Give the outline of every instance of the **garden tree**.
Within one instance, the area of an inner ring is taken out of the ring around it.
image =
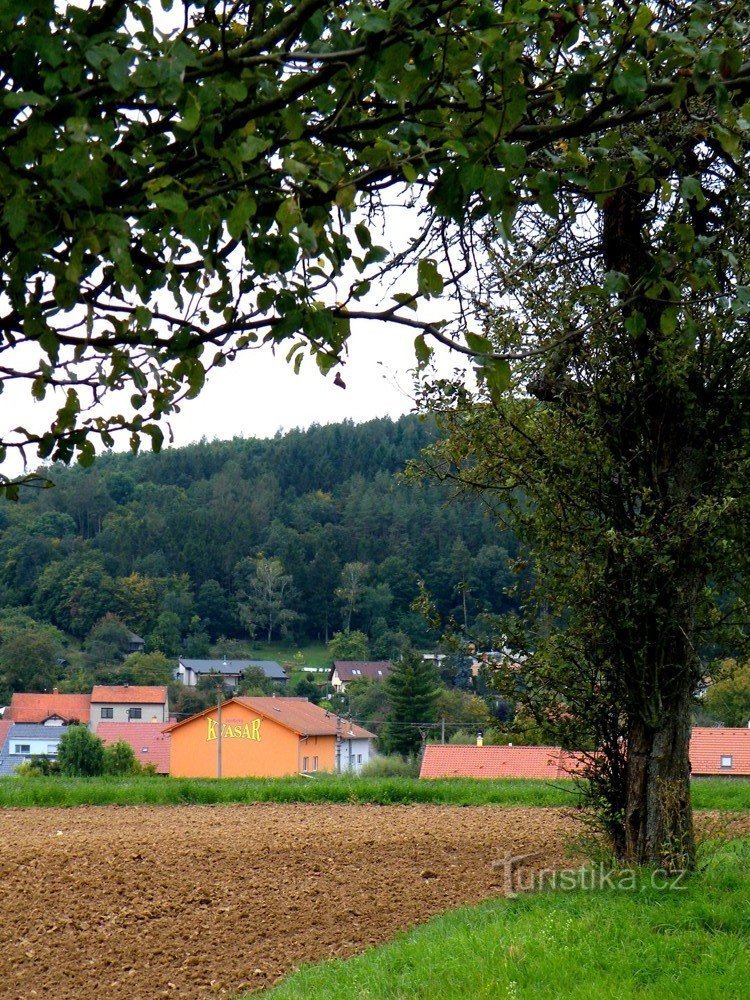
[[[297,619],[297,615],[290,606],[294,598],[291,575],[285,573],[281,560],[260,555],[255,560],[245,559],[238,567],[238,573],[245,572],[244,592],[239,607],[239,613],[251,636],[261,629],[267,642],[271,642],[274,633],[287,634],[290,625]]]
[[[369,572],[369,564],[357,561],[345,563],[341,571],[340,584],[335,593],[342,606],[345,632],[350,633],[352,616],[358,610],[364,595],[365,587],[365,581]]]
[[[741,592],[747,580],[750,404],[750,246],[746,225],[750,160],[745,129],[727,129],[710,97],[688,94],[648,128],[632,123],[597,148],[587,147],[578,179],[560,177],[555,218],[531,209],[520,212],[523,243],[488,246],[494,265],[486,289],[486,350],[513,355],[513,392],[502,394],[486,378],[476,400],[463,385],[447,383],[425,391],[430,404],[441,411],[448,438],[434,447],[425,464],[463,489],[478,490],[488,504],[503,503],[503,516],[525,542],[535,563],[524,633],[508,631],[508,644],[527,656],[512,684],[535,718],[569,745],[598,751],[589,761],[590,786],[620,856],[680,868],[695,862],[688,753],[692,699],[706,671],[698,650],[748,619]]]
[[[446,724],[451,727],[459,725],[471,731],[476,735],[477,730],[483,731],[492,725],[494,721],[493,717],[485,701],[480,696],[455,688],[440,690],[435,703],[435,715],[440,720],[445,720]]]
[[[107,775],[120,776],[141,773],[141,767],[130,744],[121,740],[119,740],[103,748],[102,773]]]
[[[327,647],[328,656],[331,661],[345,660],[352,661],[366,661],[369,657],[369,642],[366,634],[357,630],[349,632],[335,632]]]
[[[146,653],[141,652],[134,653],[127,657],[122,665],[122,674],[128,678],[127,683],[141,685],[166,685],[172,681],[176,666],[175,662],[159,651]]]
[[[421,319],[409,311],[416,301],[456,285],[472,257],[468,233],[458,262],[438,258],[451,247],[450,224],[492,215],[500,232],[510,233],[519,204],[534,202],[554,214],[561,182],[596,188],[595,151],[625,126],[651,123],[690,100],[700,101],[702,118],[713,114],[709,140],[726,145],[748,92],[744,3],[730,2],[575,3],[528,0],[404,0],[386,5],[325,0],[242,2],[223,6],[187,0],[174,16],[170,4],[96,0],[85,6],[41,0],[8,0],[0,13],[2,200],[0,243],[2,383],[22,382],[40,400],[52,389],[61,401],[50,427],[20,427],[2,435],[2,449],[35,449],[41,458],[93,460],[95,439],[109,446],[118,430],[160,446],[163,419],[201,389],[208,371],[261,342],[286,343],[296,366],[309,351],[325,373],[340,362],[352,319],[387,318],[417,332],[420,357],[429,350],[424,335],[482,355],[481,366],[498,386],[507,378],[506,362],[454,337],[443,320]],[[426,208],[412,242],[391,252],[373,239],[375,213],[390,189],[401,202],[413,194]],[[389,304],[368,303],[367,291],[386,263],[418,263]],[[89,405],[126,386],[130,394],[107,410]],[[648,158],[636,167],[646,180],[655,174]],[[84,533],[102,521],[96,510]]]
[[[750,661],[739,662],[729,659],[722,664],[719,674],[707,689],[703,701],[706,711],[718,721],[729,727],[747,727],[750,722]]]
[[[250,666],[243,671],[243,676],[238,685],[237,692],[238,694],[250,696],[266,696],[272,694],[274,687],[273,681],[267,678],[262,668],[255,666]]]
[[[439,682],[433,665],[418,653],[413,651],[406,653],[393,669],[384,683],[390,702],[391,707],[380,735],[381,741],[387,752],[400,754],[405,757],[418,752],[430,731],[430,723],[436,722],[436,706],[439,693]]]
[[[227,593],[216,580],[210,579],[201,584],[196,596],[195,609],[200,619],[202,627],[208,633],[210,640],[215,642],[219,637],[229,635],[233,628],[233,613]]]
[[[60,646],[50,635],[43,632],[19,631],[2,640],[0,644],[0,692],[38,692],[51,691],[59,671],[56,660],[60,653]]]
[[[61,737],[58,746],[58,762],[61,773],[68,776],[76,776],[86,777],[102,775],[104,767],[104,745],[102,740],[94,734],[84,725],[71,725],[66,728]]]
[[[344,710],[353,718],[367,728],[376,727],[383,723],[388,716],[391,709],[389,691],[384,682],[362,677],[354,680],[348,685],[344,697]]]

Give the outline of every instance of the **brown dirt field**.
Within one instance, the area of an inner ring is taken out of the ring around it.
[[[503,893],[502,874],[491,862],[508,854],[533,854],[524,867],[529,870],[573,864],[567,845],[583,831],[567,810],[483,807],[283,805],[257,805],[172,807],[84,807],[72,809],[17,809],[0,811],[0,996],[15,1000],[53,998],[57,1000],[147,1000],[163,996],[195,998],[229,995],[271,984],[301,964],[356,953],[442,911]],[[704,814],[701,823],[733,833],[750,833],[750,815],[736,815],[727,822]]]

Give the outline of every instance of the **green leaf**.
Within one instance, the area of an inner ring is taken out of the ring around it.
[[[426,365],[430,360],[433,354],[433,350],[426,342],[425,335],[422,334],[416,337],[414,343],[417,360],[420,366]]]
[[[418,271],[417,280],[419,293],[426,296],[440,295],[444,287],[444,283],[434,260],[430,258],[422,258],[418,264]]]
[[[491,398],[495,402],[499,402],[500,397],[507,392],[511,382],[511,369],[510,364],[507,360],[497,359],[488,359],[478,370],[483,377]]]
[[[194,94],[188,94],[187,102],[182,114],[182,119],[176,123],[176,127],[189,132],[194,131],[198,126],[201,116],[201,106]]]
[[[242,234],[248,222],[255,214],[257,210],[257,203],[254,197],[248,192],[242,192],[239,196],[232,210],[227,217],[227,228],[230,235],[233,239],[238,239]]]
[[[179,192],[173,191],[166,191],[152,196],[152,201],[159,207],[176,214],[181,214],[187,212],[189,206],[184,197]]]
[[[492,353],[494,349],[492,342],[487,337],[468,331],[465,334],[465,338],[468,348],[476,355],[487,355]]]

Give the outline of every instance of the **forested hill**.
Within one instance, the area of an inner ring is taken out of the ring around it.
[[[115,613],[155,649],[201,655],[219,636],[243,638],[253,631],[262,639],[288,634],[298,642],[324,640],[347,625],[369,634],[372,654],[388,655],[401,633],[422,644],[430,640],[422,620],[409,609],[422,577],[441,612],[473,621],[479,612],[505,610],[504,588],[510,581],[506,560],[514,545],[474,504],[447,502],[446,490],[436,484],[414,487],[400,482],[396,475],[436,433],[433,425],[410,415],[394,422],[387,419],[315,427],[269,439],[203,443],[158,454],[103,456],[91,469],[53,467],[54,489],[25,492],[19,502],[0,507],[0,603],[84,639],[104,614]],[[276,574],[276,594],[264,599],[259,563]]]

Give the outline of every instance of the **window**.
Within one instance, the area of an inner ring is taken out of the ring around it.
[[[142,715],[142,710],[140,707],[136,708],[132,707],[128,709],[128,715],[130,719],[141,719]]]
[[[16,743],[14,751],[15,754],[30,754],[30,744],[22,744]]]
[[[721,768],[732,768],[733,764],[733,759],[732,755],[721,755]]]
[[[312,770],[317,772],[318,768],[318,757],[314,755],[313,760],[313,765]]]
[[[357,756],[357,763],[361,765],[362,763],[362,756],[363,755],[359,754]]]
[[[102,719],[113,719],[113,707],[102,707],[100,710]]]
[[[304,756],[303,760],[303,764],[302,768],[303,772],[308,772],[309,758]]]

